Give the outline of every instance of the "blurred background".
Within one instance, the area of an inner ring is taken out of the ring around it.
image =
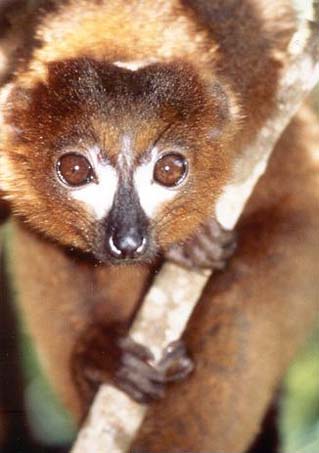
[[[9,400],[11,401],[11,407],[16,407],[16,411],[13,415],[17,422],[12,428],[12,435],[16,441],[10,451],[15,453],[40,452],[44,453],[66,451],[66,447],[71,443],[74,437],[75,431],[72,421],[61,405],[41,373],[31,342],[21,320],[14,317],[14,307],[7,305],[7,289],[3,274],[0,278],[0,318],[1,322],[0,339],[0,387],[9,383],[11,387],[15,388],[15,394],[7,395],[0,395],[0,404]],[[319,323],[317,328],[310,336],[309,341],[290,368],[284,381],[282,395],[280,401],[280,429],[283,447],[281,453],[319,453]],[[311,1],[295,0],[297,8],[301,10],[303,15],[309,14]],[[311,95],[311,101],[319,117],[319,88]],[[28,447],[21,447],[23,441],[27,438],[30,427],[33,439]],[[18,399],[23,396],[25,403],[25,407],[14,406],[12,400]],[[0,234],[5,235],[10,243],[10,232],[9,227],[0,229]],[[1,76],[1,51],[0,53],[0,78]],[[1,19],[0,21],[0,40],[1,38]],[[20,370],[24,379],[20,379]],[[17,363],[15,357],[21,360]],[[6,355],[2,351],[9,351]],[[25,427],[21,432],[21,425]],[[7,450],[2,453],[11,453]]]

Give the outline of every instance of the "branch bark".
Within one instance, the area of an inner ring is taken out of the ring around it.
[[[290,60],[283,72],[277,94],[277,109],[259,132],[253,143],[243,152],[243,157],[233,170],[232,183],[223,194],[217,208],[217,218],[223,223],[224,217],[229,219],[222,225],[230,229],[234,227],[256,183],[267,167],[267,162],[276,143],[283,131],[306,97],[319,79],[319,24],[311,22],[302,22],[290,45]],[[137,341],[148,346],[158,361],[166,344],[179,339],[211,273],[183,269],[173,263],[165,263],[145,299],[143,305],[134,322],[129,334]],[[88,417],[79,434],[71,453],[84,453],[92,451],[119,453],[127,452],[134,437],[145,416],[148,406],[140,405],[118,390],[108,385],[102,385],[99,390],[93,403]],[[227,216],[223,215],[227,210]]]

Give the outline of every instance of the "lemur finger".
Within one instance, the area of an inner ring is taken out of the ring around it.
[[[204,251],[206,255],[209,260],[214,259],[214,260],[218,260],[223,257],[224,253],[224,251],[223,247],[219,243],[204,235],[199,235],[197,239],[199,247]]]
[[[117,385],[121,387],[123,385],[128,386],[138,392],[143,393],[143,400],[147,399],[147,397],[153,399],[159,399],[163,397],[165,393],[165,390],[163,384],[158,382],[155,382],[149,379],[142,374],[139,374],[134,370],[128,367],[122,367],[116,374]]]
[[[165,350],[164,349],[163,357],[159,363],[159,368],[162,369],[165,376],[165,382],[169,382],[181,380],[188,376],[192,372],[194,368],[194,364],[190,357],[188,357],[187,351],[184,343],[182,340],[178,340],[169,344]]]
[[[139,388],[133,383],[131,381],[124,378],[119,378],[117,382],[117,387],[129,395],[131,398],[139,403],[146,404],[151,402],[155,400],[161,399],[165,393],[161,389],[157,389],[151,393],[147,393],[142,389]]]
[[[187,258],[192,261],[193,267],[205,267],[210,268],[211,266],[211,260],[208,258],[206,250],[197,244],[193,244],[193,246],[192,247],[188,247],[185,251],[186,258]]]
[[[190,269],[194,267],[194,265],[191,259],[185,256],[185,252],[184,247],[183,245],[178,245],[174,246],[167,252],[166,257],[170,260],[186,268]]]
[[[122,349],[124,353],[128,353],[133,355],[137,357],[141,360],[145,362],[154,360],[154,357],[152,353],[148,348],[143,345],[136,342],[130,337],[128,336],[124,336],[126,337],[120,337],[118,340],[118,346]]]
[[[123,367],[132,370],[136,374],[145,376],[146,378],[155,382],[165,382],[164,376],[162,371],[155,365],[150,364],[141,360],[133,355],[132,354],[124,353],[122,357],[121,363]]]

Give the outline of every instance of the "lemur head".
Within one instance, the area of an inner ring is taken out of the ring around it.
[[[195,70],[193,66],[184,62],[156,63],[134,68],[129,64],[98,62],[87,57],[49,63],[46,78],[26,87],[19,79],[9,86],[2,108],[2,134],[0,156],[0,185],[6,191],[16,213],[34,229],[62,244],[90,253],[103,262],[141,261],[151,259],[158,251],[186,238],[212,213],[215,201],[228,176],[231,156],[230,142],[237,124],[228,91],[221,82]]]

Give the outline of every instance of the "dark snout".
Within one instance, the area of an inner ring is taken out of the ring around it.
[[[139,202],[138,197],[134,189],[128,188],[121,188],[115,197],[113,205],[107,219],[106,232],[106,243],[107,253],[113,258],[119,260],[132,260],[141,259],[146,253],[149,246],[149,223],[145,214]]]

